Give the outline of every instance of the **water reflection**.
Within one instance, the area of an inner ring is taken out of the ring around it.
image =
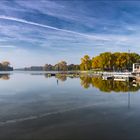
[[[108,80],[102,80],[102,78],[98,76],[94,76],[82,75],[84,76],[79,76],[78,78],[80,78],[80,83],[83,88],[87,89],[91,87],[93,87],[97,88],[101,91],[106,92],[113,92],[111,91],[118,92],[129,92],[127,91],[133,92],[138,91],[140,89],[140,85],[139,83],[135,83],[126,81],[124,82],[120,81]],[[57,85],[59,80],[64,82],[65,81],[66,81],[68,77],[71,78],[77,78],[77,77],[78,76],[70,76],[63,74],[58,75],[60,74],[56,75],[55,77],[57,80]],[[45,76],[47,78],[49,77],[46,73]]]
[[[65,75],[57,75],[55,76],[58,80],[62,81],[66,81],[67,80],[67,76]]]
[[[128,138],[132,136],[136,136],[134,132],[138,132],[139,128],[139,124],[140,112],[139,113],[140,105],[140,94],[130,94],[134,91],[138,91],[140,87],[137,83],[133,87],[133,83],[113,81],[105,81],[100,78],[102,77],[92,77],[84,75],[79,76],[67,75],[59,75],[51,77],[47,74],[32,74],[29,72],[15,72],[11,75],[5,74],[0,75],[1,79],[10,79],[5,82],[0,80],[0,127],[1,131],[0,135],[0,139],[8,140],[10,139],[28,139],[32,140],[33,138],[42,139],[44,138],[49,140],[50,139],[58,134],[59,134],[58,139],[67,139],[69,135],[71,139],[75,138],[75,131],[79,131],[79,135],[76,139],[86,139],[89,135],[89,131],[91,137],[95,135],[100,136],[101,132],[108,135],[107,139],[109,139],[111,135],[115,136],[110,139],[114,139],[118,136],[124,138],[124,132],[125,130],[125,135],[128,134]],[[127,94],[102,94],[98,89],[102,91],[110,92],[112,91],[129,93]],[[43,132],[48,132],[47,135]],[[84,90],[84,88],[88,89],[90,90]],[[95,137],[94,139],[99,139]],[[59,137],[60,135],[63,137]]]
[[[0,74],[0,79],[3,80],[9,80],[10,78],[9,74]]]
[[[100,77],[93,77],[87,76],[84,76],[80,77],[81,82],[81,86],[85,88],[89,88],[90,86],[100,89],[100,91],[107,92],[113,92],[111,91],[118,92],[129,92],[127,91],[133,92],[138,91],[140,89],[140,85],[137,83],[127,82],[128,81],[124,82],[120,81],[108,80],[102,80],[102,78]]]
[[[127,82],[129,81],[124,82],[120,81],[108,80],[102,80],[102,78],[98,76],[92,76],[92,77],[87,75],[84,75],[79,77],[80,79],[80,83],[83,88],[87,89],[91,87],[93,87],[97,88],[101,91],[106,92],[113,92],[111,91],[118,92],[129,92],[127,91],[133,92],[138,91],[140,89],[140,85],[139,83]],[[78,77],[63,75],[56,75],[55,77],[57,78],[57,82],[58,84],[58,80],[63,81],[63,82],[67,80],[68,76],[70,78],[76,78]]]
[[[92,87],[97,88],[101,91],[110,93],[111,92],[130,92],[128,91],[133,92],[138,91],[140,88],[140,83],[127,82],[126,80],[126,82],[110,80],[102,80],[102,78],[98,76],[92,76],[84,75],[78,76],[62,74],[59,74],[55,75],[55,77],[57,81],[57,85],[59,85],[59,81],[60,81],[64,82],[68,80],[68,78],[78,78],[80,79],[80,83],[83,88],[87,89]],[[0,79],[3,80],[9,80],[10,78],[10,74],[6,73],[1,73],[0,75]],[[32,75],[44,75],[46,79],[47,78],[53,77],[48,74],[42,73],[29,73]]]

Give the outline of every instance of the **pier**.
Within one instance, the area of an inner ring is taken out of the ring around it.
[[[133,76],[131,72],[124,72],[126,73],[118,72],[104,72],[102,75],[102,79],[105,80],[114,79],[112,80],[119,81],[131,81],[136,80],[136,76],[134,74]]]

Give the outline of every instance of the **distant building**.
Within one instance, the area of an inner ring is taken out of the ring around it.
[[[140,73],[140,63],[134,63],[133,66],[133,72],[136,73]]]

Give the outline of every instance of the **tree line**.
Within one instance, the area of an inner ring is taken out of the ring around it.
[[[24,70],[29,70],[34,71],[38,70],[39,71],[65,71],[80,70],[85,71],[90,70],[94,70],[111,71],[128,71],[132,70],[132,67],[133,63],[140,63],[140,55],[136,53],[118,52],[110,53],[112,52],[103,52],[105,53],[100,53],[100,54],[94,57],[90,57],[89,55],[85,55],[82,59],[81,57],[81,63],[79,64],[67,64],[67,62],[65,61],[61,61],[54,65],[50,64],[46,64],[43,66],[33,66],[24,68]]]
[[[62,61],[58,62],[58,63],[54,65],[50,64],[46,64],[43,66],[37,66],[25,67],[24,70],[28,71],[32,70],[30,71],[67,71],[76,70],[80,70],[80,65],[76,64],[67,64],[67,62],[65,61]]]
[[[140,63],[140,55],[136,53],[118,52],[113,53],[109,52],[106,52],[102,53],[97,56],[91,58],[87,55],[86,55],[82,58],[81,59],[80,70],[92,70],[90,69],[98,70],[115,71],[131,70],[132,68],[133,63]]]
[[[70,64],[68,65],[66,61],[62,61],[54,65],[49,64],[45,64],[45,67],[44,65],[43,70],[48,71],[53,71],[51,70],[58,71],[65,71],[69,70],[67,71],[76,70],[80,70],[80,66],[77,64],[78,65],[74,64]]]
[[[128,70],[126,71],[132,70],[132,67],[133,63],[140,63],[140,55],[136,53],[118,52],[113,53],[109,52],[106,52],[102,53],[97,56],[91,58],[90,56],[86,55],[82,58],[81,57],[81,61],[80,65],[76,64],[78,65],[73,64],[67,65],[67,63],[66,61],[62,61],[54,65],[48,64],[46,64],[43,68],[43,70],[52,70],[56,71],[79,70],[86,70],[84,71],[91,70],[96,70],[113,71],[123,71]]]

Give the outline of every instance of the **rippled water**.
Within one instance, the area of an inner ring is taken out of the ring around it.
[[[4,74],[0,74],[0,139],[12,140],[52,140],[89,140],[108,139],[112,140],[116,139],[123,140],[139,140],[140,136],[139,132],[140,126],[140,88],[139,83],[134,84],[132,83],[124,82],[104,81],[99,77],[91,77],[87,76],[77,77],[68,77],[64,76],[50,77],[44,74],[27,73],[21,73],[15,72],[10,75]]]

